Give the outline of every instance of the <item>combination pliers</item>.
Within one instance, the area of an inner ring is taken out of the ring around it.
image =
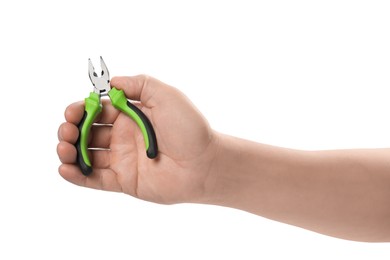
[[[141,130],[145,144],[147,157],[151,159],[156,158],[158,153],[157,142],[155,132],[151,123],[142,111],[128,100],[123,91],[110,86],[110,79],[108,70],[101,56],[100,58],[101,68],[102,69],[100,78],[97,74],[90,59],[89,60],[89,77],[93,85],[93,92],[90,93],[89,97],[85,98],[85,109],[83,117],[78,125],[79,135],[76,145],[77,153],[77,162],[83,174],[87,176],[92,173],[92,165],[88,153],[88,143],[90,130],[96,118],[102,112],[102,106],[101,97],[108,95],[113,106],[133,119]]]

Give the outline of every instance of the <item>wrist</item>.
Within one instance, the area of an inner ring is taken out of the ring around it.
[[[242,144],[240,144],[240,139],[216,132],[214,132],[213,152],[213,156],[210,162],[209,170],[204,185],[204,195],[198,203],[226,206],[230,206],[232,199],[237,196],[238,189],[240,189],[241,179],[244,176],[240,176],[245,168],[243,160]]]
[[[289,179],[294,178],[292,173],[301,171],[306,168],[310,161],[307,152],[266,145],[217,133],[216,138],[216,143],[217,147],[214,160],[211,165],[209,176],[206,183],[205,195],[203,203],[224,206],[239,209],[274,218],[273,214],[277,211],[284,208],[276,206],[278,199],[281,205],[289,200],[283,197],[291,188]]]

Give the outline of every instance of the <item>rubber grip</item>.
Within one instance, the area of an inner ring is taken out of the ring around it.
[[[134,105],[127,99],[122,90],[119,90],[114,87],[110,90],[108,94],[114,107],[127,115],[135,121],[142,132],[145,144],[147,157],[153,159],[157,157],[158,153],[157,141],[155,132],[153,127],[150,121],[146,116],[139,108]]]
[[[78,125],[79,132],[79,136],[75,144],[77,152],[77,162],[83,175],[87,176],[91,174],[93,170],[92,169],[92,165],[88,153],[88,143],[89,135],[91,127],[97,116],[102,110],[100,103],[100,98],[98,94],[91,92],[89,97],[85,99],[85,109],[83,117]]]

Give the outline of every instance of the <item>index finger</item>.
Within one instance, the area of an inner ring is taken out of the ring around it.
[[[96,121],[97,123],[106,124],[113,124],[120,112],[113,107],[109,99],[102,99],[102,105],[103,107],[102,112],[98,117]],[[84,114],[85,110],[84,103],[83,101],[79,101],[72,104],[67,107],[65,111],[65,117],[66,121],[72,123],[76,125],[80,122]]]
[[[80,101],[78,102],[73,103],[66,108],[65,113],[65,117],[66,121],[74,124],[78,124],[81,120],[84,114],[84,102]]]

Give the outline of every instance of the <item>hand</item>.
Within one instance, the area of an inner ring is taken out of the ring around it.
[[[136,104],[149,119],[155,130],[158,144],[159,156],[155,159],[147,158],[142,133],[134,121],[113,107],[108,99],[103,99],[103,110],[96,122],[104,125],[94,125],[91,129],[89,147],[100,148],[105,150],[90,150],[90,157],[93,168],[93,173],[87,177],[82,174],[76,162],[76,150],[74,145],[79,135],[77,124],[81,121],[84,111],[84,105],[82,101],[70,105],[65,112],[66,122],[61,125],[58,132],[59,141],[57,152],[62,164],[59,168],[59,172],[63,178],[77,185],[104,190],[122,192],[142,199],[160,203],[168,203],[188,202],[205,200],[210,180],[211,168],[217,149],[217,135],[209,126],[206,120],[184,95],[176,89],[148,76],[141,75],[133,77],[114,77],[111,81],[111,85],[123,90],[129,99],[141,101]]]

